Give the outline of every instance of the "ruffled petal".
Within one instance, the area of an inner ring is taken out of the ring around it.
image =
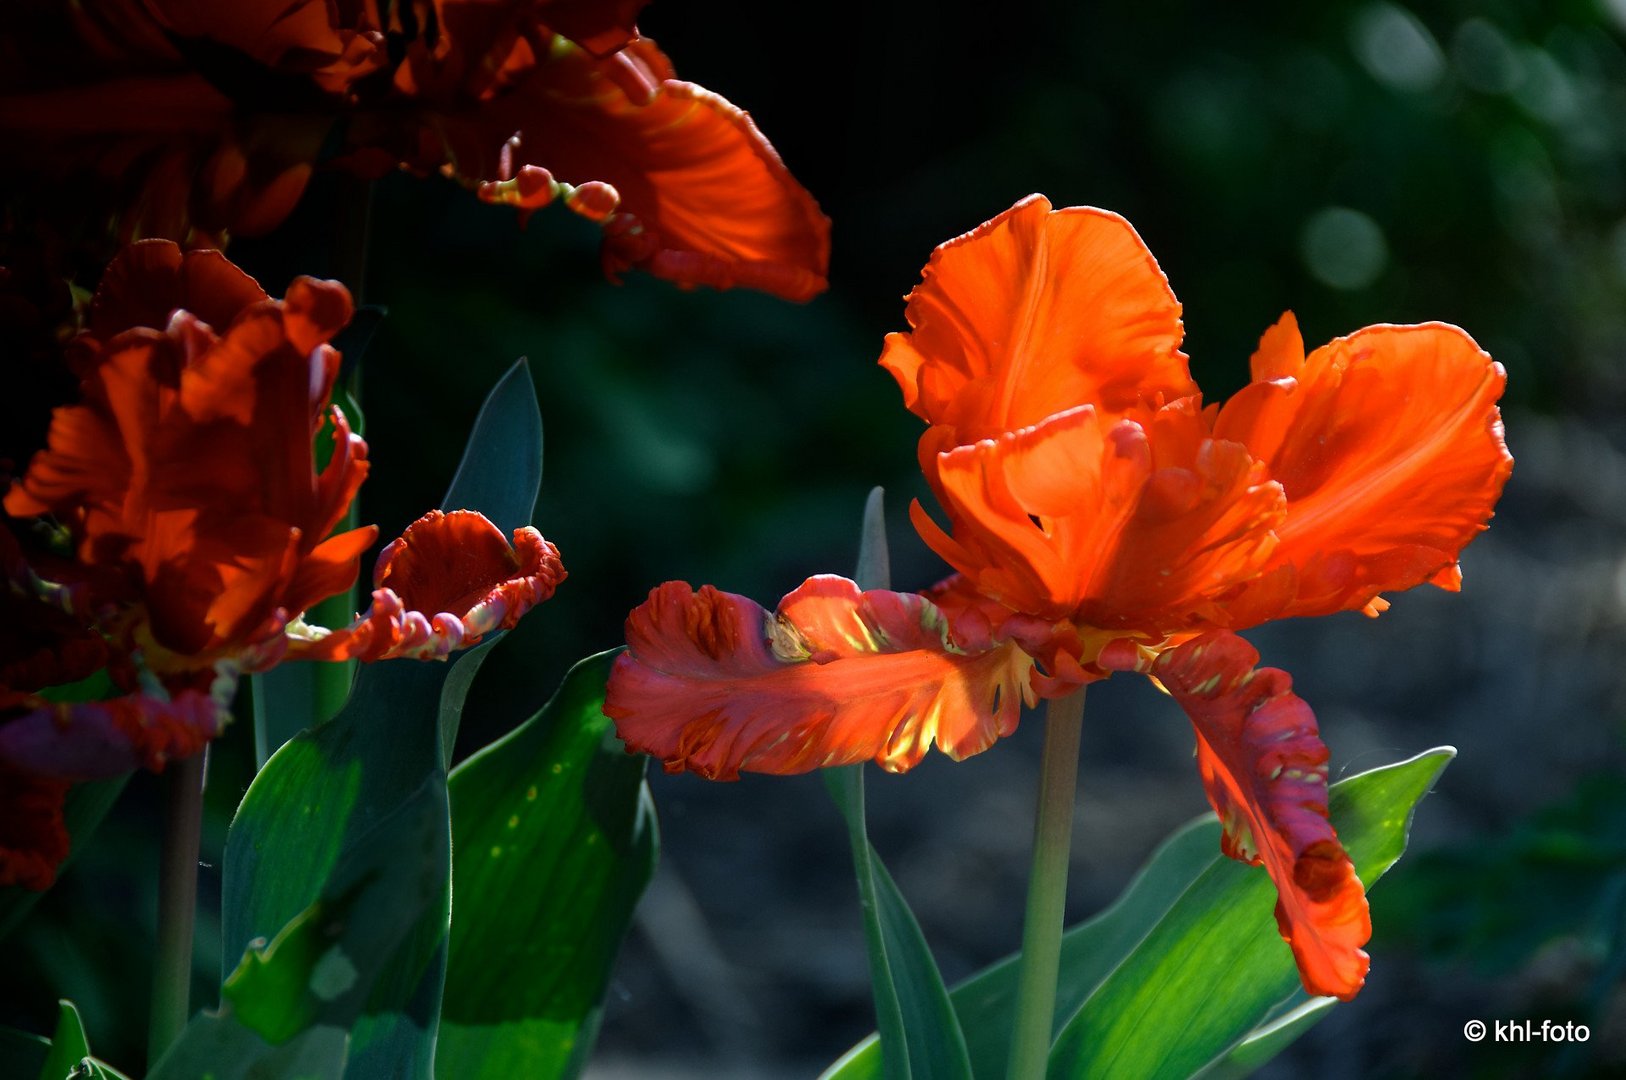
[[[200,66],[236,65],[233,76],[244,80],[243,61],[248,59],[282,75],[306,77],[327,93],[343,94],[356,82],[384,67],[389,60],[385,39],[372,15],[373,5],[338,5],[329,0],[283,0],[221,4],[205,0],[147,0],[148,11]],[[347,20],[340,14],[347,9],[354,13]]]
[[[919,595],[860,590],[851,580],[818,575],[784,598],[773,615],[750,600],[706,586],[696,592],[683,582],[664,583],[627,620],[628,653],[616,660],[604,708],[630,749],[658,757],[670,773],[687,769],[711,779],[736,779],[741,771],[789,774],[871,760],[894,772],[915,766],[933,743],[956,760],[980,752],[1015,729],[1033,661],[1010,643],[969,650],[955,641],[938,607]]]
[[[24,775],[0,769],[0,887],[16,886],[41,892],[54,884],[57,868],[69,854],[70,840],[63,816],[64,801],[69,785],[63,781]]]
[[[475,115],[446,117],[444,130],[456,173],[470,184],[507,181],[524,165],[539,166],[565,184],[566,204],[605,226],[604,265],[613,278],[634,266],[684,286],[747,287],[802,301],[826,288],[830,224],[807,191],[799,185],[746,114],[721,97],[692,84],[669,78],[670,64],[648,39],[641,39],[603,61],[568,46],[558,47],[533,71]],[[543,191],[533,183],[525,201],[536,205]]]
[[[119,319],[162,317],[165,328],[129,327],[94,352],[83,382],[83,404],[56,410],[48,443],[5,499],[6,510],[16,515],[55,513],[73,530],[81,562],[145,583],[146,622],[163,654],[148,655],[149,666],[161,674],[206,667],[234,649],[261,650],[267,624],[347,586],[364,541],[356,535],[328,548],[322,542],[344,515],[367,471],[365,446],[334,409],[334,454],[322,474],[315,473],[312,438],[321,425],[340,357],[326,342],[353,312],[349,294],[337,283],[298,278],[285,301],[251,302],[219,333],[189,310],[161,314],[175,299],[187,299],[188,269],[195,266],[200,298],[227,307],[243,296],[243,281],[230,278],[211,256],[182,255],[173,246],[156,244],[134,249],[104,294],[113,305],[130,300]],[[137,280],[144,266],[156,275],[149,288]]]
[[[1115,214],[1085,206],[1053,211],[1044,196],[1032,195],[973,231],[937,247],[923,272],[922,280],[909,295],[906,313],[911,332],[889,334],[880,362],[899,382],[907,407],[930,423],[951,426],[963,444],[1039,423],[1048,416],[1088,403],[1110,414],[1195,393],[1181,346],[1181,308],[1156,262],[1130,224]]]
[[[1287,513],[1277,530],[1280,541],[1267,570],[1282,572],[1271,581],[1272,597],[1244,596],[1236,606],[1248,620],[1368,608],[1382,592],[1403,590],[1428,581],[1452,589],[1460,580],[1455,563],[1462,548],[1485,528],[1512,468],[1497,404],[1505,384],[1505,372],[1462,331],[1449,325],[1374,326],[1337,340],[1294,363],[1297,329],[1285,321],[1267,335],[1254,362],[1256,381],[1227,403],[1216,420],[1215,437],[1243,441],[1287,492]]]
[[[446,513],[436,510],[426,514],[383,550],[375,567],[373,605],[349,627],[328,631],[308,627],[291,638],[289,657],[323,660],[443,659],[453,651],[478,643],[486,633],[511,628],[533,607],[549,598],[567,575],[555,547],[529,525],[514,531],[512,545],[482,514],[464,509]]]
[[[953,525],[952,537],[933,524],[917,502],[912,514],[925,541],[985,594],[1010,608],[1045,620],[1076,619],[1095,628],[1163,633],[1222,617],[1217,606],[1228,590],[1254,576],[1270,554],[1282,509],[1282,493],[1239,443],[1206,439],[1200,416],[1188,398],[1138,422],[1101,416],[1089,405],[1066,411],[1037,424],[937,456],[938,492]]]
[[[206,690],[185,689],[169,697],[140,691],[107,701],[52,702],[33,695],[0,692],[0,771],[8,768],[41,777],[77,782],[115,777],[142,767],[159,772],[167,762],[196,755],[229,721],[230,690],[236,681],[227,675],[217,696]]]
[[[1327,817],[1327,749],[1320,739],[1315,718],[1307,704],[1293,693],[1290,675],[1278,669],[1257,669],[1258,653],[1241,638],[1222,632],[1203,636],[1161,655],[1150,669],[1184,709],[1196,730],[1198,765],[1207,794],[1224,827],[1223,850],[1234,859],[1264,866],[1278,889],[1277,923],[1292,949],[1307,993],[1350,1000],[1362,987],[1370,961],[1361,947],[1370,939],[1371,925],[1363,888]]]
[[[114,258],[103,275],[92,302],[86,337],[104,342],[129,329],[143,327],[163,331],[176,309],[186,309],[217,330],[224,331],[245,308],[270,299],[256,281],[214,250],[183,251],[175,242],[151,238],[127,246]]]

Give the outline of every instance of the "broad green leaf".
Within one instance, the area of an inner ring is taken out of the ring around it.
[[[592,1045],[612,964],[638,901],[654,870],[658,837],[653,803],[644,779],[646,758],[626,753],[601,708],[614,650],[585,659],[572,668],[554,697],[529,720],[458,767],[451,777],[455,901],[436,1072],[440,1080],[546,1079],[578,1076]]]
[[[193,1020],[177,1043],[166,1053],[146,1080],[341,1080],[346,1074],[347,1031],[339,1027],[315,1025],[281,1046],[269,1043],[229,1013],[203,1015]]]
[[[1267,1020],[1254,1030],[1211,1067],[1200,1074],[1204,1080],[1244,1080],[1267,1063],[1309,1029],[1326,1017],[1338,1002],[1335,998],[1323,997],[1311,998],[1301,990],[1288,1001],[1291,1008],[1277,1010],[1279,1014]]]
[[[449,812],[445,789],[447,759],[469,684],[496,636],[452,664],[391,661],[363,666],[349,704],[332,720],[302,732],[277,751],[251,785],[229,833],[223,873],[223,938],[226,957],[239,957],[255,939],[271,940],[322,896],[342,852],[383,821],[429,781],[443,821]],[[434,1055],[450,918],[450,855],[448,834],[432,853],[443,870],[441,891],[377,971],[367,1006],[351,1031],[346,1076],[428,1077]],[[520,361],[500,380],[485,403],[443,507],[477,509],[506,531],[527,523],[534,508],[540,474],[540,420],[528,371]]]
[[[380,979],[408,955],[426,912],[438,911],[445,893],[446,867],[439,854],[449,842],[443,779],[437,775],[427,778],[416,792],[383,821],[348,845],[338,858],[316,901],[288,922],[271,941],[253,940],[222,989],[222,1010],[197,1017],[160,1062],[149,1080],[177,1080],[202,1075],[212,1061],[230,1060],[246,1076],[281,1077],[287,1075],[335,1078],[346,1074],[350,1028],[377,1003]],[[413,957],[421,969],[429,962],[433,941]],[[351,1058],[349,1075],[390,1075],[360,1070]]]
[[[826,786],[847,824],[865,930],[877,1024],[887,1080],[970,1079],[972,1074],[964,1035],[940,973],[914,915],[866,834],[863,764],[822,770]],[[884,523],[883,492],[877,486],[866,501],[855,580],[863,589],[886,589],[891,583]]]
[[[316,1022],[347,1028],[364,1011],[375,979],[411,935],[426,910],[438,909],[445,882],[445,867],[437,854],[447,839],[448,824],[441,810],[444,782],[432,775],[400,809],[345,849],[316,900],[287,923],[270,942],[252,942],[222,988],[222,997],[240,1021],[274,1044],[284,1043]],[[425,949],[418,963],[428,960]]]
[[[1268,1011],[1300,986],[1290,953],[1282,943],[1273,916],[1276,894],[1267,874],[1221,857],[1202,873],[1150,933],[1101,984],[1059,1034],[1052,1056],[1050,1074],[1059,1077],[1148,1077],[1194,1074],[1247,1037]],[[1415,803],[1428,791],[1455,751],[1440,750],[1347,780],[1330,791],[1329,808],[1334,823],[1365,884],[1372,884],[1402,853]]]
[[[1218,1066],[1258,1037],[1254,1050],[1278,1051],[1286,1042],[1266,1043],[1280,1004],[1300,991],[1292,958],[1274,926],[1274,890],[1263,872],[1228,859],[1219,853],[1220,826],[1207,814],[1169,836],[1113,906],[1065,933],[1056,1011],[1061,1035],[1052,1061],[1051,1076],[1184,1077]],[[1412,813],[1456,751],[1442,748],[1338,782],[1330,790],[1330,815],[1364,882],[1370,887],[1403,853]],[[1016,957],[1009,957],[956,987],[950,994],[966,1034],[975,1075],[981,1080],[1003,1077],[1017,976]],[[852,1049],[824,1075],[831,1080],[882,1076],[875,1036]],[[1278,1035],[1298,1035],[1314,1020],[1284,1025]],[[1109,1032],[1115,1041],[1098,1036],[1092,1047],[1084,1035]],[[1098,1057],[1109,1049],[1119,1055],[1111,1062]]]
[[[129,777],[118,778],[77,784],[68,790],[64,806],[64,818],[71,842],[70,853],[58,869],[59,877],[88,841],[122,792]],[[42,893],[16,886],[0,888],[0,939],[12,931],[30,912]]]

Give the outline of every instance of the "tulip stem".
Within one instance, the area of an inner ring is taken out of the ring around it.
[[[157,955],[152,991],[148,1046],[149,1068],[159,1060],[184,1029],[190,1016],[190,990],[203,796],[204,754],[171,763],[164,774],[164,812],[158,906]]]
[[[1008,1072],[1009,1080],[1038,1080],[1045,1075],[1054,1029],[1054,1014],[1074,805],[1078,778],[1078,761],[1084,701],[1083,687],[1065,696],[1048,702],[1034,837],[1034,850],[1029,879],[1015,1015]]]

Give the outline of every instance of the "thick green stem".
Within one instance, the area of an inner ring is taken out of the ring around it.
[[[157,954],[152,991],[148,1046],[149,1067],[158,1061],[184,1028],[190,1015],[190,990],[203,794],[204,754],[170,764],[165,773],[164,823],[160,860]]]
[[[1052,1039],[1073,812],[1076,790],[1084,692],[1081,688],[1062,698],[1050,701],[1047,711],[1032,859],[1026,908],[1017,1001],[1008,1074],[1009,1080],[1037,1080],[1045,1074]]]

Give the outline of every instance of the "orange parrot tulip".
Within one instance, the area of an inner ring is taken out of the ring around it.
[[[933,743],[955,759],[979,752],[1016,728],[1021,703],[1062,695],[1121,670],[1153,676],[1185,710],[1196,731],[1199,775],[1224,828],[1226,854],[1266,868],[1281,895],[1276,916],[1310,993],[1351,998],[1364,982],[1370,925],[1361,885],[1327,818],[1327,754],[1312,713],[1281,670],[1256,668],[1258,653],[1233,632],[1274,618],[1386,609],[1382,595],[1426,583],[1457,590],[1459,551],[1485,527],[1512,467],[1497,406],[1506,374],[1462,330],[1442,324],[1370,327],[1306,354],[1291,313],[1266,333],[1252,362],[1253,382],[1223,406],[1204,405],[1181,350],[1180,306],[1152,255],[1123,218],[1094,208],[1057,209],[1033,195],[982,226],[937,248],[907,303],[910,331],[889,335],[880,361],[900,385],[907,406],[928,423],[919,461],[948,521],[943,527],[917,502],[911,515],[924,540],[958,572],[923,595],[868,591],[836,576],[810,578],[770,614],[746,598],[669,581],[627,619],[628,650],[613,669],[606,709],[629,748],[716,780],[751,771],[783,774],[872,760],[894,772],[915,766]]]

